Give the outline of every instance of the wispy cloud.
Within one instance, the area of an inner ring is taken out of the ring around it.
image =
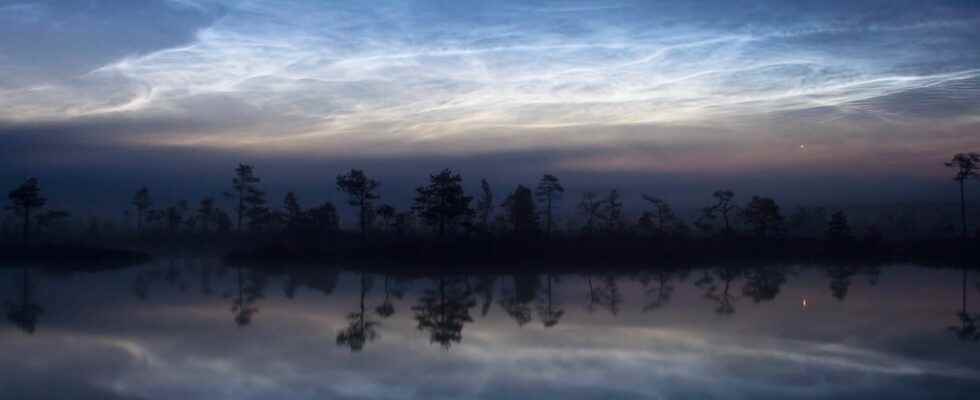
[[[488,132],[516,130],[530,134],[540,129],[609,127],[631,125],[737,126],[743,119],[818,110],[808,122],[823,123],[858,117],[899,124],[952,102],[975,103],[978,91],[961,89],[980,80],[980,61],[967,47],[978,34],[976,14],[929,11],[919,17],[869,18],[868,9],[828,8],[796,18],[782,18],[793,11],[774,6],[771,13],[745,10],[745,22],[735,24],[708,5],[698,14],[679,7],[653,7],[640,3],[550,5],[440,6],[429,3],[337,4],[327,7],[308,1],[273,2],[258,0],[210,3],[187,0],[169,0],[174,6],[204,10],[219,4],[226,12],[186,45],[118,59],[69,82],[52,82],[0,92],[0,120],[25,121],[133,113],[207,118],[207,107],[188,108],[204,99],[233,99],[276,121],[295,117],[298,122],[280,129],[164,135],[140,139],[158,144],[207,144],[220,147],[266,144],[303,149],[314,140],[403,143],[466,140],[492,152],[500,146],[480,138]],[[901,109],[894,96],[923,90],[951,94],[931,97],[929,109]],[[683,133],[660,131],[654,139],[685,140]],[[588,143],[590,133],[569,134],[568,142]],[[957,117],[974,118],[976,111],[966,108]]]

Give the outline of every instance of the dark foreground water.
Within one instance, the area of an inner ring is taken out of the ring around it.
[[[322,268],[249,269],[228,267],[209,260],[164,260],[124,270],[89,273],[61,273],[15,266],[0,271],[0,288],[6,321],[0,328],[0,399],[480,399],[787,398],[980,398],[980,337],[971,322],[980,309],[977,273],[951,269],[928,269],[911,266],[745,267],[658,270],[638,273],[445,275],[411,279]]]

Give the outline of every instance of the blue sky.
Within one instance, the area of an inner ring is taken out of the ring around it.
[[[242,159],[287,170],[302,162],[359,166],[396,180],[406,165],[443,164],[482,175],[497,174],[503,181],[532,180],[542,172],[603,178],[626,185],[671,177],[680,182],[738,183],[781,174],[819,178],[904,177],[927,179],[943,175],[941,163],[956,151],[977,150],[980,125],[980,5],[971,1],[677,2],[377,2],[157,0],[149,1],[0,1],[0,120],[0,144],[6,144],[4,183],[30,174],[58,176],[65,168],[151,169],[164,180],[175,157],[203,168],[213,159]]]

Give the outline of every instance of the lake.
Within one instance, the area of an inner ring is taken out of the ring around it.
[[[956,269],[934,269],[910,265],[776,266],[731,265],[706,268],[656,268],[630,272],[506,273],[450,274],[423,276],[322,267],[233,267],[210,259],[174,258],[118,270],[94,272],[60,272],[38,267],[8,266],[0,271],[0,289],[6,318],[0,329],[0,399],[533,399],[850,398],[970,398],[980,390],[980,340],[972,319],[980,317],[980,274]]]

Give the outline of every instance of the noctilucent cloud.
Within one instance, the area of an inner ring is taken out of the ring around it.
[[[978,149],[980,133],[980,4],[970,1],[705,1],[571,2],[485,1],[370,2],[177,0],[144,2],[60,0],[56,1],[0,1],[0,139],[4,182],[76,168],[116,171],[99,179],[128,182],[126,173],[140,164],[159,173],[193,164],[209,169],[208,159],[246,159],[272,170],[302,169],[298,162],[372,169],[382,176],[400,174],[399,164],[440,160],[465,172],[498,174],[501,180],[531,180],[542,172],[608,178],[610,182],[644,182],[673,175],[680,182],[739,182],[733,178],[768,177],[806,171],[808,179],[882,177],[934,178],[946,174],[941,165],[953,152]],[[218,176],[233,166],[222,164]]]

